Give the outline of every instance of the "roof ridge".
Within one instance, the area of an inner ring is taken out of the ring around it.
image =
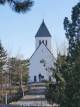
[[[55,59],[54,55],[53,54],[44,43],[41,43],[41,45],[39,45],[30,58],[31,59],[36,52],[42,44],[44,45],[49,52],[53,57]]]

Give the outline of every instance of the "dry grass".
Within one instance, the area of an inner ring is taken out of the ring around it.
[[[19,86],[13,86],[9,88],[8,86],[8,88],[0,89],[0,96],[3,95],[3,96],[6,95],[7,92],[7,95],[12,94],[18,93],[16,92],[19,90]],[[23,86],[24,91],[28,91],[28,89],[26,85]]]

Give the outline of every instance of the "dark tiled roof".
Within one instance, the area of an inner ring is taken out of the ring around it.
[[[44,22],[44,19],[35,37],[51,37],[51,36]]]

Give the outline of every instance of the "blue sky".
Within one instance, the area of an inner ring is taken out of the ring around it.
[[[0,40],[1,40],[4,47],[7,51],[10,56],[13,56],[20,55],[26,58],[29,58],[31,56],[35,49],[35,35],[43,19],[44,19],[45,22],[52,36],[52,46],[54,55],[56,53],[56,49],[61,51],[63,47],[64,42],[66,41],[65,36],[65,34],[63,26],[63,21],[66,16],[70,18],[71,14],[72,7],[80,0],[34,0],[34,5],[31,9],[31,10],[24,14],[20,14],[16,13],[10,9],[10,8],[7,4],[4,6],[0,6]]]

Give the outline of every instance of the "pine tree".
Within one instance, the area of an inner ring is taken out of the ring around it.
[[[47,88],[47,90],[46,95],[45,95],[49,103],[53,104],[54,103],[55,103],[61,106],[62,107],[63,107],[62,104],[63,102],[64,104],[65,93],[64,95],[65,87],[65,81],[64,77],[66,77],[66,71],[67,67],[66,69],[67,61],[66,62],[67,57],[64,55],[62,55],[58,54],[56,62],[54,64],[53,74],[53,78],[57,79],[56,80],[56,82],[51,81],[48,85]]]
[[[7,54],[1,43],[1,40],[0,43],[0,83],[1,93],[3,97],[3,76],[4,70],[7,60]]]
[[[28,59],[26,60],[21,59],[14,57],[8,59],[8,64],[9,76],[9,80],[10,88],[9,86],[10,91],[10,95],[12,93],[11,90],[12,86],[16,87],[15,86],[17,85],[19,89],[20,93],[21,91],[24,96],[24,90],[23,85],[27,86],[28,78],[28,74],[29,60]]]
[[[64,28],[66,32],[65,34],[69,44],[68,50],[68,54],[67,56],[63,58],[58,56],[58,58],[56,62],[55,68],[53,72],[55,71],[57,73],[55,73],[56,75],[59,71],[59,76],[54,75],[54,77],[56,78],[56,82],[58,80],[60,80],[60,78],[63,78],[64,82],[63,86],[65,87],[61,90],[59,90],[61,86],[61,84],[57,84],[58,88],[57,87],[56,92],[54,86],[53,88],[49,88],[48,96],[49,95],[51,95],[50,99],[48,99],[59,104],[60,106],[61,107],[80,107],[80,3],[79,3],[72,8],[71,20],[70,20],[66,17],[65,16],[64,23]],[[62,58],[64,63],[61,63]],[[60,92],[61,94],[62,92],[62,98],[61,96]],[[50,94],[52,91],[52,95]],[[55,95],[54,97],[51,96]]]
[[[3,5],[5,5],[7,2],[12,9],[13,10],[18,13],[24,13],[29,10],[30,10],[31,6],[32,8],[33,2],[34,1],[28,0],[0,0],[0,4]]]
[[[69,56],[71,57],[72,61],[75,60],[76,56],[78,53],[79,49],[80,50],[79,46],[80,48],[80,3],[77,4],[77,5],[72,8],[72,12],[71,19],[70,21],[67,17],[65,17],[64,22],[64,28],[66,32],[65,34],[69,44],[69,49],[68,47],[69,51]]]
[[[66,36],[69,44],[68,53],[68,59],[69,57],[68,64],[67,77],[66,81],[65,96],[66,96],[65,101],[65,107],[80,107],[80,3],[79,3],[73,7],[72,10],[71,20],[70,20],[66,17],[64,20],[64,28],[66,32]]]

